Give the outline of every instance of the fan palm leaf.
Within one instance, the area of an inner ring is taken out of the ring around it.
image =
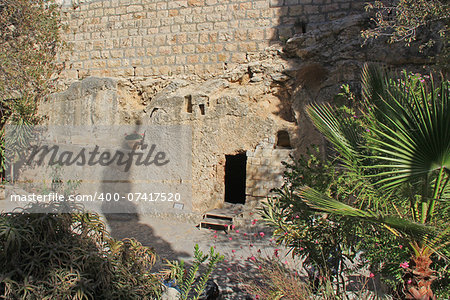
[[[436,224],[446,224],[446,209],[448,202],[450,170],[450,133],[449,82],[445,80],[435,89],[432,78],[430,86],[406,77],[395,82],[386,72],[375,66],[365,66],[362,73],[362,85],[363,103],[369,134],[364,135],[362,128],[356,128],[334,108],[328,104],[313,104],[305,108],[315,126],[333,145],[344,165],[349,171],[360,176],[359,189],[365,189],[370,192],[362,193],[361,197],[377,197],[381,201],[385,195],[393,195],[392,200],[401,203],[409,203],[412,220],[383,213],[376,206],[367,209],[356,208],[308,187],[301,188],[297,193],[298,198],[313,209],[380,224],[397,236],[409,239],[413,254],[411,261],[416,268],[409,275],[418,286],[404,288],[413,296],[418,293],[423,297],[433,295],[430,286],[435,277],[429,275],[434,272],[430,269],[430,256],[450,244],[449,240],[450,232],[448,228],[438,233],[436,229],[426,225],[432,223],[436,203],[442,204],[444,212]],[[403,190],[408,190],[406,196]],[[395,208],[395,202],[391,205]]]
[[[382,99],[385,105],[381,106],[387,110],[379,109],[379,112],[387,122],[381,124],[375,129],[376,134],[370,138],[374,148],[379,154],[374,157],[383,163],[373,166],[379,169],[389,169],[377,175],[383,178],[378,181],[383,184],[383,188],[395,188],[407,181],[412,182],[429,175],[431,172],[443,169],[450,170],[450,118],[448,90],[448,83],[444,82],[440,88],[436,90],[432,89],[430,97],[425,94],[425,86],[421,86],[421,93],[420,97],[411,92],[407,95],[408,99],[398,99],[390,95],[388,100]]]
[[[406,219],[390,216],[385,216],[380,213],[376,212],[362,210],[343,203],[324,194],[310,187],[302,187],[296,194],[302,201],[314,209],[344,216],[357,218],[374,223],[381,224],[396,235],[400,235],[401,232],[405,235],[414,237],[418,239],[424,238],[427,235],[435,232],[434,228],[410,221]]]

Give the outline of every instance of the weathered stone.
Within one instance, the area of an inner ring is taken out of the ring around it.
[[[174,288],[170,287],[166,287],[164,292],[163,293],[161,297],[162,300],[178,300],[180,296],[180,292]]]
[[[132,124],[139,121],[146,125],[188,125],[192,127],[192,169],[194,210],[203,211],[223,205],[226,156],[247,153],[247,199],[261,199],[268,195],[271,188],[281,185],[282,161],[290,161],[289,156],[298,157],[311,143],[323,145],[323,137],[316,131],[304,112],[306,103],[329,101],[337,94],[342,83],[356,84],[362,65],[367,61],[383,62],[392,66],[419,66],[426,61],[425,54],[413,54],[414,50],[377,42],[361,47],[360,31],[370,25],[367,15],[351,10],[352,15],[340,18],[341,14],[348,15],[349,9],[333,0],[316,3],[310,0],[294,1],[270,1],[271,6],[263,19],[257,17],[256,4],[261,7],[268,4],[262,1],[232,0],[218,12],[220,1],[189,0],[185,1],[159,1],[147,12],[145,21],[128,23],[133,17],[127,14],[127,8],[120,5],[114,11],[121,17],[111,16],[112,40],[107,38],[99,44],[83,40],[88,29],[83,27],[81,34],[74,34],[75,45],[81,52],[73,65],[77,66],[76,76],[81,79],[91,74],[117,77],[121,79],[89,78],[74,82],[66,91],[52,96],[48,102],[41,105],[40,110],[48,116],[50,124]],[[290,145],[276,145],[279,131],[288,131]],[[297,12],[302,12],[309,23],[303,26],[295,25]],[[277,42],[282,34],[289,38],[284,48],[275,43],[270,48],[268,41]],[[100,40],[104,32],[95,32],[96,40]],[[94,49],[99,45],[107,47],[100,52]],[[204,32],[217,27],[219,32]]]

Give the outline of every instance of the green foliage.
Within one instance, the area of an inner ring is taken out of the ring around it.
[[[24,135],[29,134],[29,126],[37,123],[42,119],[37,114],[38,103],[46,98],[55,89],[55,85],[58,75],[65,65],[56,59],[67,46],[60,36],[60,32],[63,28],[59,7],[51,0],[0,0],[0,135],[4,137],[4,125],[7,123],[21,126],[22,130],[8,135],[13,139],[8,146],[15,145],[15,149],[6,147],[10,152],[7,156],[13,158],[19,155],[24,146],[21,142]],[[1,160],[0,169],[4,170],[6,166],[3,160],[5,156],[5,142],[3,139],[0,149]]]
[[[283,244],[290,248],[292,256],[306,256],[305,264],[310,266],[310,279],[316,288],[323,288],[328,284],[327,280],[317,280],[322,277],[333,280],[337,283],[336,292],[345,288],[345,283],[341,275],[348,269],[344,262],[346,258],[353,260],[359,244],[354,235],[349,233],[359,231],[358,224],[339,217],[316,212],[302,202],[296,199],[295,193],[298,188],[306,184],[314,186],[326,193],[336,195],[343,191],[343,178],[338,166],[332,161],[323,161],[317,157],[319,150],[315,147],[314,152],[310,150],[293,165],[285,164],[287,169],[284,175],[285,182],[282,188],[275,190],[277,196],[264,204],[261,213],[262,217],[274,230],[274,236],[278,244]],[[316,286],[318,281],[320,286]]]
[[[423,77],[404,73],[398,80],[378,68],[366,66],[363,71],[362,83],[363,101],[359,109],[364,118],[366,128],[354,127],[351,119],[330,105],[309,105],[307,112],[316,126],[332,144],[337,152],[337,157],[344,167],[343,171],[358,179],[360,183],[352,189],[358,192],[353,204],[310,187],[301,187],[296,195],[305,204],[314,209],[379,224],[397,237],[408,242],[412,266],[424,262],[421,273],[413,273],[418,279],[411,282],[426,282],[420,276],[429,277],[430,271],[425,263],[431,255],[447,247],[449,234],[448,223],[448,183],[450,175],[450,152],[449,81],[443,80],[436,88],[434,79],[427,80]]]
[[[155,253],[150,249],[133,240],[128,239],[119,241],[110,238],[104,224],[97,215],[81,213],[71,214],[32,214],[24,213],[5,213],[0,215],[0,292],[0,298],[13,299],[153,299],[160,294],[161,288],[158,278],[150,273],[151,268],[155,261]]]
[[[61,69],[62,65],[56,62],[57,55],[65,46],[60,36],[60,31],[63,27],[60,21],[60,9],[52,0],[1,0],[0,5],[0,59],[1,63],[0,74],[0,98],[2,104],[11,109],[20,116],[29,116],[34,113],[35,106],[31,105],[46,95],[52,90],[56,79],[55,74]]]
[[[386,1],[373,1],[373,3],[367,3],[366,10],[375,10],[375,15],[372,20],[376,23],[375,29],[370,29],[363,32],[363,36],[367,38],[373,37],[377,37],[383,34],[389,34],[391,42],[400,41],[404,41],[409,44],[416,39],[417,30],[421,27],[429,25],[434,22],[443,21],[445,25],[439,33],[444,36],[448,30],[449,9],[448,5],[445,1],[435,0],[401,0],[394,4],[391,3],[387,4]]]
[[[437,66],[441,69],[448,71],[449,47],[448,48],[449,41],[448,30],[450,15],[450,8],[447,0],[400,0],[395,2],[389,1],[371,1],[366,6],[366,10],[373,13],[371,19],[375,26],[362,32],[362,36],[366,40],[383,36],[388,36],[390,42],[404,42],[408,47],[414,40],[419,40],[420,44],[419,48],[421,51],[435,45],[437,42],[441,44],[441,52],[437,59]]]
[[[333,257],[332,249],[342,249],[343,255],[363,249],[365,258],[369,259],[373,273],[381,273],[391,284],[397,284],[406,272],[398,266],[413,257],[428,257],[433,254],[433,266],[440,272],[442,280],[434,282],[436,286],[442,285],[447,273],[449,192],[450,124],[448,105],[449,82],[444,80],[437,86],[431,77],[404,73],[399,77],[394,77],[374,66],[366,66],[363,71],[362,88],[363,101],[358,102],[348,86],[343,86],[343,91],[334,99],[341,105],[336,107],[326,104],[308,106],[307,112],[316,126],[332,144],[331,159],[322,161],[310,153],[300,158],[296,165],[288,167],[283,188],[277,190],[278,195],[274,201],[269,200],[263,211],[264,218],[274,227],[278,242],[291,247],[293,255],[306,255],[326,276],[331,268],[326,264],[327,256]]]
[[[311,105],[308,109],[308,113],[317,127],[332,143],[339,154],[339,159],[345,166],[345,172],[360,178],[364,184],[365,189],[358,197],[358,202],[373,196],[380,198],[386,197],[390,202],[400,206],[408,202],[405,197],[412,203],[411,208],[413,212],[411,218],[422,223],[433,217],[435,204],[441,197],[446,198],[446,184],[450,153],[450,141],[448,111],[448,82],[444,81],[439,88],[434,88],[432,81],[429,87],[416,78],[406,76],[397,82],[385,78],[386,74],[378,74],[376,69],[366,68],[363,73],[363,88],[364,104],[362,108],[365,119],[365,128],[353,126],[353,120],[336,109],[328,105]],[[415,197],[411,191],[406,196],[403,187],[407,182],[420,198]],[[419,205],[424,209],[419,219],[414,211]],[[381,93],[375,93],[369,88],[377,83],[374,90],[379,89]],[[431,185],[425,189],[420,187],[425,181]],[[400,212],[402,217],[409,212]]]
[[[175,283],[181,291],[181,300],[197,300],[203,294],[207,282],[211,274],[216,267],[225,257],[215,252],[212,246],[208,255],[200,251],[197,243],[194,248],[194,260],[192,265],[188,271],[183,260],[182,262],[175,261],[168,261],[166,265],[170,268],[162,272],[164,276],[167,279],[175,280]],[[204,271],[200,273],[200,268],[208,259],[208,263]]]

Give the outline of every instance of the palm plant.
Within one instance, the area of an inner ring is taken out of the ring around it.
[[[305,109],[316,127],[332,145],[342,167],[351,179],[354,179],[351,200],[345,203],[310,187],[301,187],[296,194],[300,200],[315,210],[323,211],[378,224],[396,236],[408,240],[411,257],[409,263],[403,265],[406,271],[404,275],[404,290],[406,299],[435,299],[430,285],[437,277],[431,266],[433,254],[442,254],[444,249],[448,249],[450,230],[448,224],[448,204],[450,169],[450,123],[449,100],[449,82],[444,80],[436,88],[432,77],[429,81],[417,76],[408,76],[405,72],[403,78],[395,79],[385,71],[376,66],[365,66],[362,73],[362,94],[363,100],[356,115],[345,114],[328,104],[311,104]],[[364,119],[363,126],[355,126],[354,118]]]

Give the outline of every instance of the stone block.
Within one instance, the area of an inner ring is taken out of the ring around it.
[[[258,19],[260,16],[260,11],[258,10],[247,10],[246,15],[247,13],[247,18],[254,19]]]
[[[195,45],[190,44],[188,45],[184,45],[183,48],[183,53],[187,54],[191,53],[195,53]]]
[[[257,46],[256,42],[252,41],[248,41],[250,42],[243,42],[239,44],[239,50],[245,52],[252,52],[257,50]]]
[[[175,54],[182,54],[182,46],[180,45],[174,45],[176,46],[172,46],[172,53]]]
[[[251,164],[254,165],[261,165],[261,158],[255,157],[254,156],[251,160]]]
[[[171,53],[171,47],[169,46],[163,46],[159,47],[159,54],[162,55],[170,55]]]
[[[226,51],[230,52],[234,52],[237,51],[238,47],[238,44],[236,43],[226,43],[224,47]]]
[[[160,56],[156,57],[153,57],[152,61],[154,65],[158,65],[160,66],[165,64],[166,63],[165,58],[166,57]]]
[[[282,7],[284,4],[284,0],[270,0],[269,5],[271,7]]]
[[[311,14],[315,14],[319,13],[319,6],[317,5],[305,5],[304,8],[304,13],[308,15]]]
[[[188,7],[188,2],[185,0],[179,0],[175,1],[171,0],[172,1],[168,1],[168,8],[170,9],[179,8],[183,8]]]
[[[338,3],[335,3],[331,4],[323,5],[321,8],[321,12],[328,12],[335,11],[339,9],[339,5]]]
[[[261,165],[268,166],[270,166],[272,164],[272,160],[269,158],[262,158],[261,161]]]
[[[198,55],[191,55],[187,56],[187,63],[190,64],[194,64],[199,62],[199,58]]]
[[[223,30],[228,29],[229,25],[228,27],[228,22],[217,22],[212,26],[214,26],[214,30]]]
[[[109,59],[107,62],[108,67],[114,68],[116,67],[120,67],[121,65],[121,60],[119,59]]]
[[[143,7],[140,5],[131,5],[126,7],[126,12],[129,13],[139,12],[143,11]]]
[[[273,149],[262,149],[262,156],[265,157],[271,157],[272,155],[272,153]]]
[[[219,53],[217,56],[217,60],[220,62],[226,62],[230,59],[230,55],[225,53]]]
[[[259,187],[261,188],[257,188],[253,189],[252,194],[254,196],[264,197],[268,195],[269,191],[269,190],[263,187]]]
[[[201,23],[197,24],[197,30],[201,31],[212,30],[213,30],[214,26],[212,23]]]
[[[205,0],[188,0],[187,3],[190,6],[204,6],[205,4]]]

